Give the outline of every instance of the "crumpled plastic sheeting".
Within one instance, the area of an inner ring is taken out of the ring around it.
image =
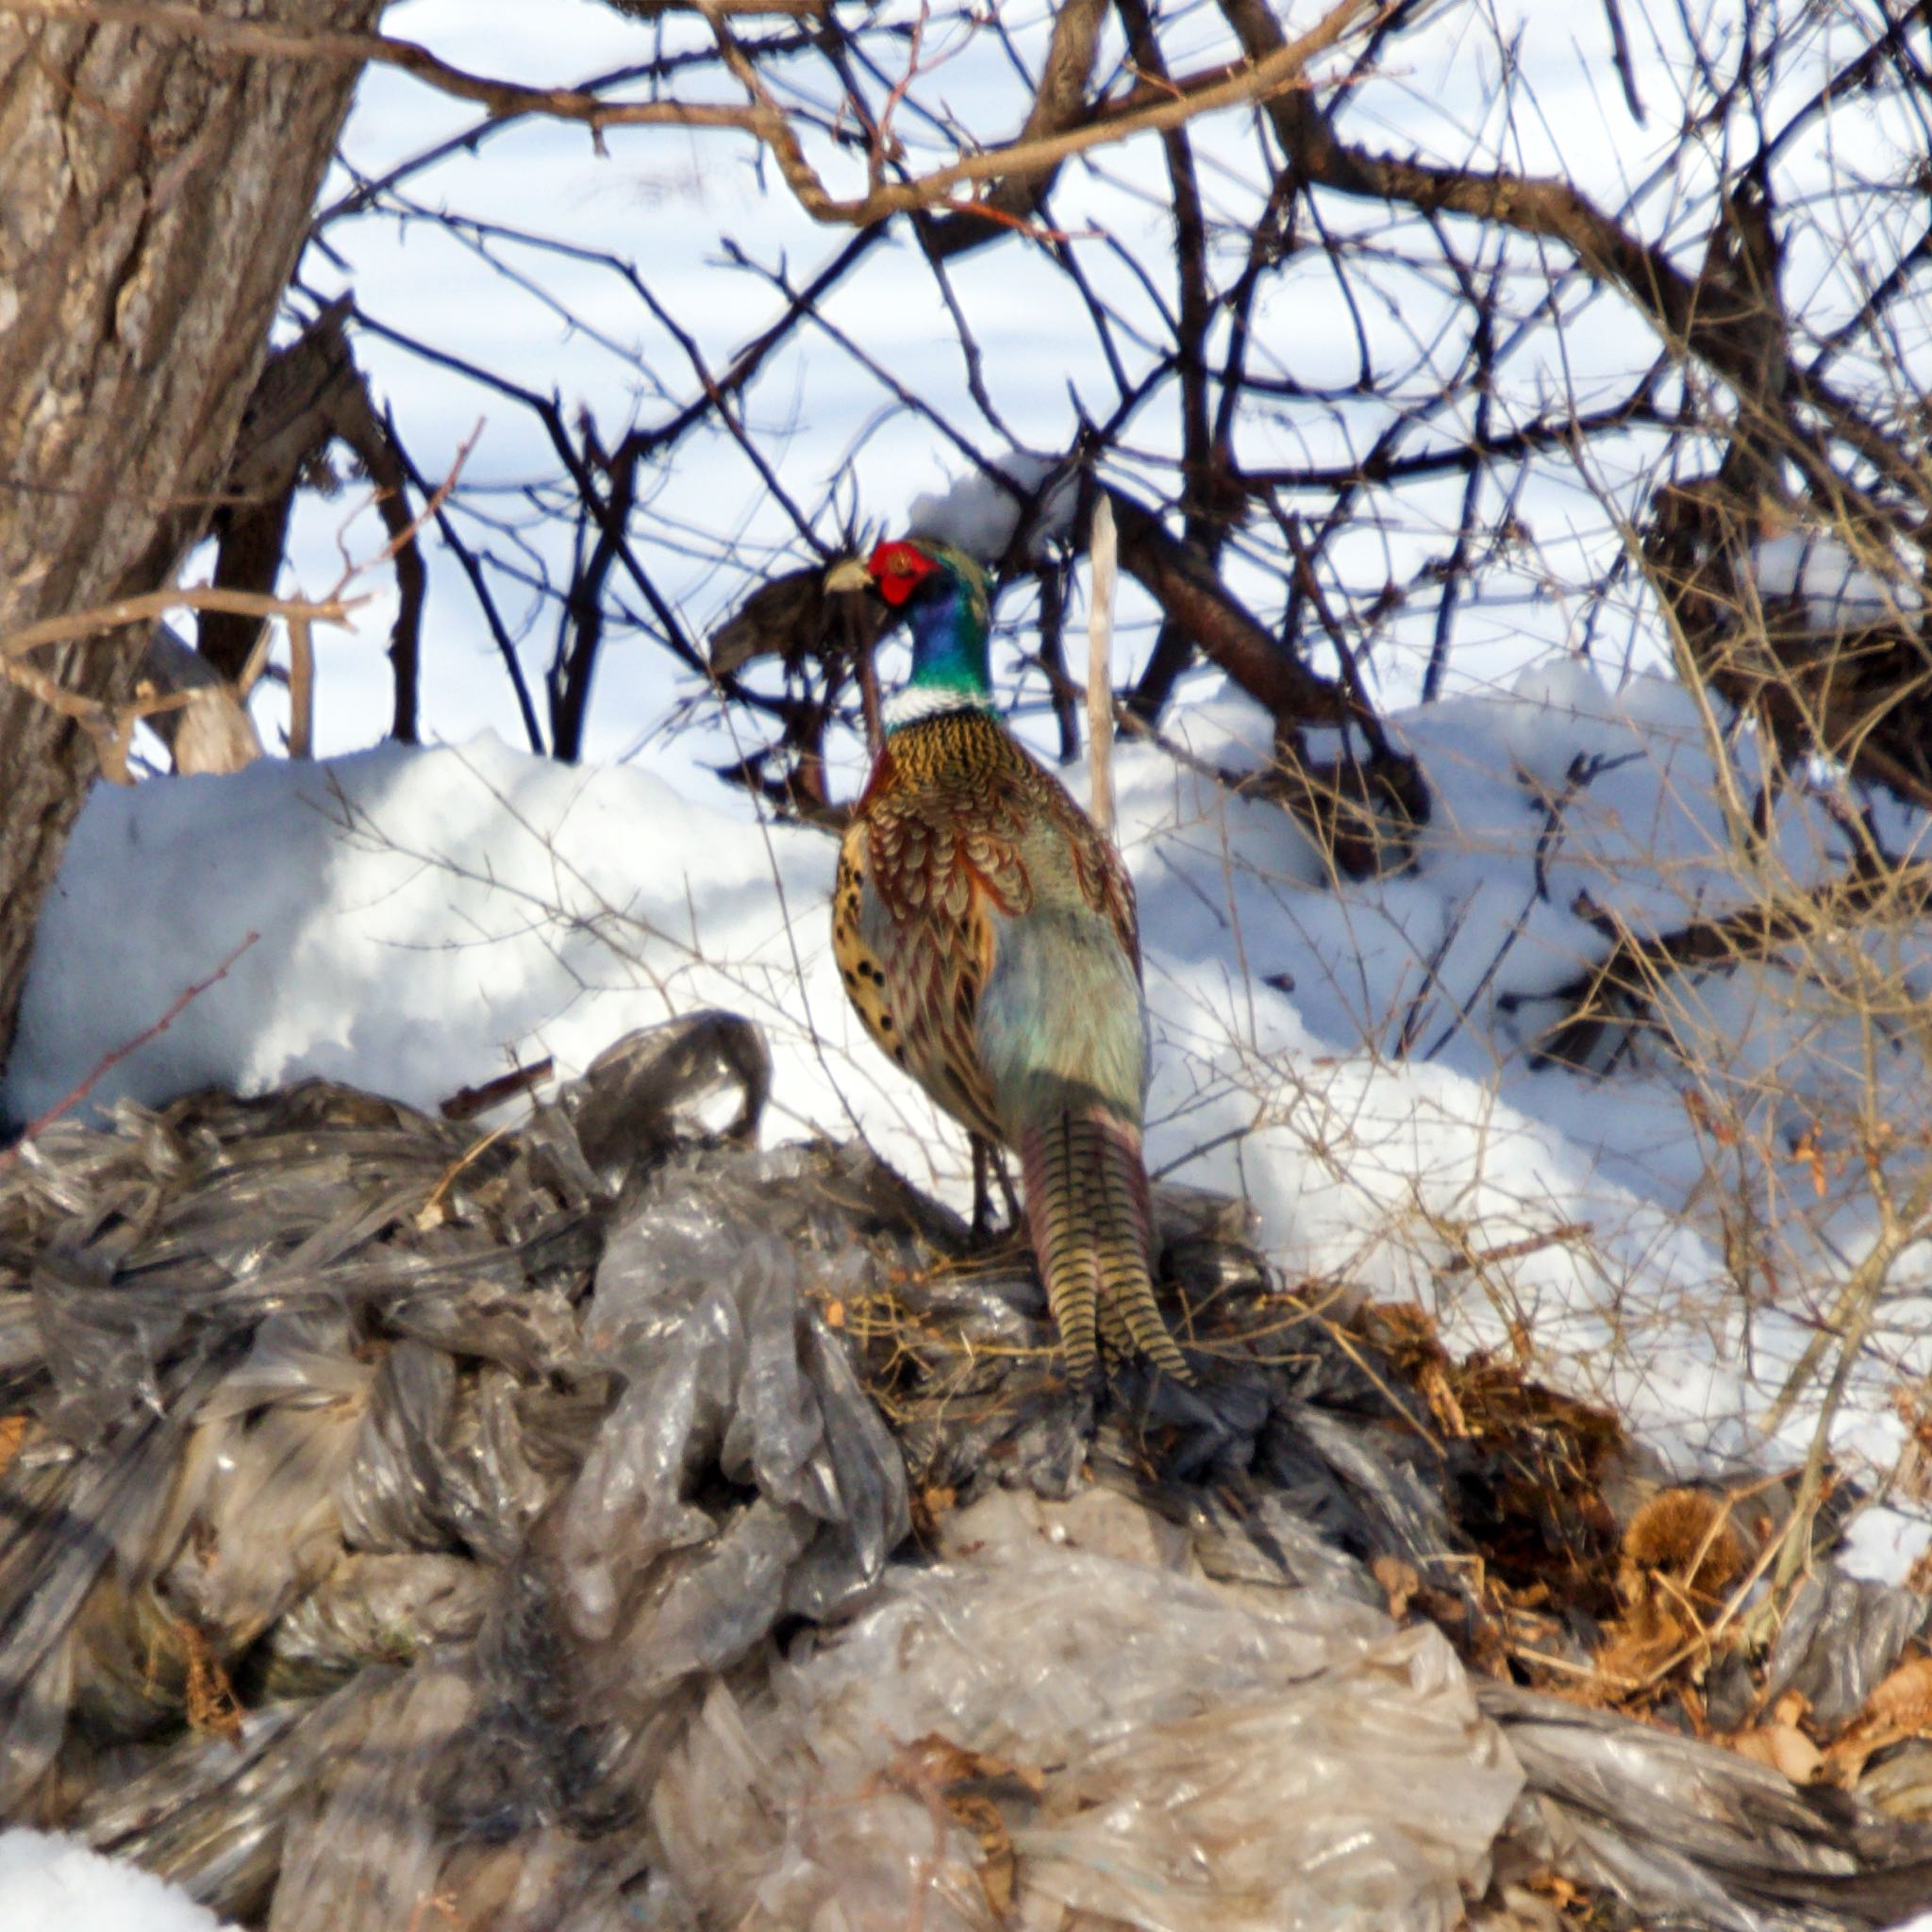
[[[1932,1627],[1932,1604],[1917,1592],[1829,1572],[1807,1578],[1795,1595],[1768,1665],[1759,1705],[1767,1708],[1788,1690],[1797,1690],[1822,1723],[1836,1727],[1859,1713],[1874,1688],[1899,1661],[1909,1640]]]
[[[891,1574],[874,1607],[742,1692],[720,1680],[656,1790],[650,1811],[670,1876],[687,1891],[702,1924],[839,1932],[917,1923],[934,1932],[1060,1925],[1062,1908],[1152,1932],[1447,1932],[1487,1883],[1490,1846],[1522,1787],[1521,1772],[1474,1705],[1460,1666],[1440,1635],[1316,1591],[1278,1591],[1236,1601],[1184,1574],[999,1529],[976,1511],[958,1533],[974,1558]],[[1082,1535],[1152,1554],[1140,1507],[1116,1496],[1085,1512]],[[981,1879],[995,1842],[1012,1851],[1010,1919]]]
[[[360,1669],[484,1640],[465,1670],[464,1724],[515,1700],[533,1665],[516,1637],[580,1653],[583,1706],[550,1698],[563,1739],[591,1724],[635,1732],[657,1724],[650,1699],[680,1675],[748,1650],[783,1613],[822,1613],[875,1572],[907,1527],[903,1466],[890,1436],[808,1302],[793,1247],[761,1229],[822,1223],[827,1271],[846,1243],[824,1195],[834,1169],[862,1193],[864,1158],[714,1149],[720,1171],[664,1167],[680,1136],[736,1097],[726,1130],[741,1141],[755,1124],[769,1074],[761,1041],[742,1021],[708,1013],[620,1043],[522,1133],[491,1137],[321,1082],[252,1102],[199,1095],[157,1115],[124,1108],[114,1135],[59,1125],[0,1178],[0,1372],[41,1424],[0,1480],[0,1813],[60,1810],[92,1756],[221,1716],[231,1672],[251,1709],[263,1696],[321,1693]],[[585,1312],[611,1233],[599,1304],[629,1307],[625,1325],[584,1341]],[[682,1642],[652,1645],[647,1606]],[[586,1608],[606,1595],[603,1645]]]
[[[699,1543],[712,1546],[708,1564],[679,1581],[684,1602],[665,1601],[652,1616],[653,1646],[672,1669],[716,1668],[731,1660],[782,1611],[821,1617],[878,1568],[908,1529],[903,1461],[842,1351],[810,1312],[797,1248],[762,1230],[757,1204],[728,1169],[707,1186],[678,1175],[676,1206],[653,1213],[649,1200],[610,1237],[586,1321],[591,1343],[627,1376],[627,1387],[570,1496],[560,1534],[575,1624],[587,1639],[606,1638],[641,1573],[665,1552]],[[691,1496],[696,1473],[713,1463],[728,1483],[757,1491],[756,1549],[733,1552],[718,1520]]]
[[[252,1921],[265,1913],[276,1889],[289,1823],[323,1786],[331,1767],[354,1762],[371,1749],[371,1723],[400,1673],[375,1663],[321,1702],[278,1702],[246,1717],[233,1737],[188,1734],[139,1761],[124,1760],[124,1776],[101,1782],[70,1821],[86,1841],[176,1881],[225,1917]]]
[[[225,1916],[287,1932],[711,1932],[708,1888],[730,1881],[769,1924],[848,1924],[929,1870],[924,1923],[980,1925],[1009,1880],[1031,1923],[1164,1924],[1244,1871],[1240,1834],[1174,1861],[1224,1812],[1275,1848],[1320,1831],[1325,1795],[1294,1805],[1307,1739],[1340,1752],[1322,1685],[1353,1683],[1374,1709],[1418,1707],[1424,1742],[1483,1739],[1432,1635],[1391,1632],[1374,1567],[1392,1557],[1425,1578],[1436,1616],[1470,1589],[1468,1511],[1508,1477],[1481,1441],[1435,1441],[1407,1384],[1322,1321],[1286,1311],[1229,1203],[1160,1191],[1170,1264],[1194,1304],[1249,1312],[1274,1342],[1184,1391],[1129,1371],[1096,1418],[1053,1373],[1047,1311],[1024,1255],[963,1257],[963,1226],[857,1147],[754,1148],[764,1049],[743,1022],[709,1013],[626,1041],[515,1130],[490,1135],[322,1082],[249,1102],[200,1094],[156,1114],[124,1108],[111,1133],[58,1124],[0,1174],[0,1416],[33,1419],[0,1484],[0,1815],[61,1825],[175,1878]],[[1931,1834],[1619,1719],[1501,1702],[1491,1714],[1518,1738],[1528,1780],[1495,1852],[1595,1877],[1677,1928],[1873,1926],[1921,1879]],[[1261,1871],[1260,1888],[1359,1884],[1375,1924],[1479,1871],[1474,1826],[1453,1807],[1441,1843],[1414,1801],[1405,1728],[1395,1834],[1342,1842],[1332,1861]],[[1796,1684],[1856,1699],[1896,1651],[1907,1607],[1865,1590],[1787,1639]],[[889,1628],[940,1658],[966,1624],[1010,1674],[906,1691],[886,1732],[855,1733],[849,1713],[897,1692],[850,1664]],[[738,1838],[666,1784],[663,1847],[649,1824],[662,1769],[712,1752],[792,1803]],[[844,1776],[871,1752],[879,1782],[827,1808],[783,1728],[812,1706]],[[874,1579],[905,1524],[904,1456],[934,1517],[911,1559]],[[1370,1728],[1358,1774],[1382,1833],[1392,1744]],[[676,1834],[722,1846],[712,1873],[668,1859]],[[1583,1661],[1593,1633],[1581,1624],[1547,1639]],[[853,1624],[813,1655],[810,1624]],[[1023,1724],[1073,1754],[1029,1748]],[[1108,1732],[1111,1697],[1139,1698]]]
[[[155,1644],[143,1584],[155,1567],[147,1555],[151,1532],[166,1507],[186,1431],[178,1416],[160,1414],[140,1418],[123,1432],[110,1453],[83,1457],[58,1441],[22,1450],[0,1481],[0,1520],[9,1532],[0,1543],[0,1816],[16,1810],[53,1760],[76,1706],[141,1730],[149,1724],[149,1707],[169,1704],[168,1658]],[[189,1398],[206,1397],[216,1378],[205,1370],[185,1386]]]
[[[586,1319],[586,1341],[627,1379],[572,1484],[535,1529],[481,1636],[483,1662],[493,1691],[462,1744],[475,1762],[443,1800],[466,1830],[496,1837],[566,1821],[597,1830],[648,1784],[684,1707],[672,1702],[685,1680],[735,1664],[786,1615],[826,1617],[876,1575],[909,1526],[904,1464],[889,1432],[809,1301],[799,1257],[813,1248],[798,1228],[773,1233],[774,1199],[758,1188],[795,1161],[746,1153],[665,1170],[627,1210],[608,1241]]]
[[[746,1146],[754,1141],[773,1076],[769,1049],[758,1029],[733,1015],[712,1012],[694,1015],[676,1024],[632,1032],[600,1054],[580,1079],[566,1086],[555,1104],[572,1124],[574,1141],[605,1191],[617,1197],[638,1182],[648,1169],[638,1158],[639,1150],[712,1138]],[[728,1119],[718,1120],[720,1096],[735,1104]]]
[[[1500,1724],[1528,1776],[1532,1795],[1511,1824],[1524,1851],[1616,1892],[1641,1909],[1733,1932],[1834,1932],[1891,1924],[1932,1900],[1932,1835],[1912,1833],[1829,1787],[1797,1788],[1777,1772],[1715,1746],[1505,1685],[1484,1682],[1476,1692],[1482,1707]],[[1919,1856],[1900,1857],[1915,1837]]]
[[[1235,1499],[1268,1581],[1323,1586],[1378,1604],[1385,1599],[1368,1566],[1383,1556],[1410,1564],[1438,1589],[1476,1604],[1470,1539],[1452,1518],[1445,1500],[1464,1478],[1476,1491],[1494,1482],[1469,1443],[1440,1446],[1414,1394],[1373,1374],[1348,1347],[1323,1344],[1318,1324],[1296,1324],[1295,1345],[1265,1351],[1265,1364],[1225,1356],[1203,1389],[1190,1390],[1129,1362],[1116,1373],[1114,1415],[1133,1419],[1129,1429],[1102,1417],[1097,1438],[1060,1383],[1027,1365],[1049,1337],[1047,1311],[1026,1257],[1005,1268],[987,1262],[970,1272],[926,1269],[895,1291],[915,1324],[873,1351],[872,1384],[889,1383],[893,1356],[918,1357],[920,1327],[940,1330],[951,1342],[938,1374],[897,1393],[893,1421],[908,1463],[924,1482],[974,1493],[989,1477],[1063,1496],[1073,1493],[1092,1458],[1147,1469],[1134,1434],[1159,1438],[1168,1502],[1203,1529]],[[1165,1187],[1155,1193],[1170,1268],[1192,1306],[1251,1307],[1264,1327],[1275,1286],[1251,1245],[1252,1217],[1237,1203]],[[1240,1534],[1223,1539],[1229,1562],[1241,1564]]]
[[[392,1657],[399,1662],[420,1647],[469,1641],[478,1632],[494,1593],[490,1571],[468,1558],[440,1554],[351,1554],[342,1557],[327,1575],[277,1622],[269,1637],[261,1688],[269,1699],[310,1697],[334,1689],[372,1661]]]
[[[287,1831],[269,1924],[270,1932],[340,1932],[342,1927],[404,1927],[422,1919],[424,1900],[433,1899],[446,1851],[436,1812],[421,1800],[428,1774],[443,1757],[472,1707],[475,1687],[461,1664],[431,1655],[393,1684],[377,1690],[366,1708],[366,1746],[340,1754]]]
[[[1922,1737],[1882,1755],[1875,1762],[1869,1763],[1859,1779],[1859,1794],[1890,1817],[1932,1824],[1932,1740]]]

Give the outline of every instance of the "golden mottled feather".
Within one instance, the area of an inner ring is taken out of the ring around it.
[[[1103,1345],[1110,1357],[1141,1354],[1182,1381],[1192,1374],[1161,1317],[1153,1291],[1154,1221],[1141,1152],[1138,939],[1132,887],[1117,855],[1055,778],[1031,759],[989,710],[964,707],[908,724],[891,734],[845,833],[833,901],[833,945],[847,991],[872,1038],[955,1119],[1020,1154],[1031,1235],[1072,1378],[1086,1380]]]
[[[970,708],[941,714],[895,734],[881,755],[843,840],[833,903],[834,951],[848,994],[872,1038],[947,1111],[990,1140],[1004,1138],[975,1044],[976,1006],[992,965],[995,912],[1012,918],[1029,910],[1040,889],[1023,853],[1028,828],[1045,824],[1060,835],[1048,849],[1064,848],[1064,871],[1091,910],[1107,915],[1138,970],[1138,942],[1131,884],[1116,857],[1058,780],[1033,761],[990,713]],[[885,958],[867,942],[869,893],[891,924],[895,944]]]

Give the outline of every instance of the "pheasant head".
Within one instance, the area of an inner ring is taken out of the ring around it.
[[[890,609],[906,614],[912,633],[913,665],[908,683],[885,707],[884,721],[889,732],[946,710],[991,705],[989,659],[990,597],[987,576],[979,564],[962,551],[934,539],[914,538],[880,543],[867,565],[871,578]]]

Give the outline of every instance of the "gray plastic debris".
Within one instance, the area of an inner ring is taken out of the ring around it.
[[[1774,1770],[1690,1739],[1507,1686],[1484,1683],[1476,1694],[1483,1709],[1499,1723],[1527,1776],[1531,1801],[1519,1811],[1512,1836],[1530,1856],[1606,1886],[1642,1910],[1732,1932],[1846,1932],[1895,1924],[1932,1900],[1932,1835],[1880,1815],[1829,1788],[1798,1789]]]
[[[768,1233],[775,1202],[756,1193],[768,1161],[746,1152],[698,1171],[670,1168],[626,1208],[611,1235],[586,1314],[586,1347],[626,1379],[573,1480],[558,1496],[511,1569],[479,1643],[484,1702],[458,1751],[475,1769],[449,1783],[447,1804],[464,1829],[496,1836],[543,1827],[560,1818],[601,1820],[639,1801],[683,1711],[688,1680],[731,1667],[788,1616],[825,1617],[874,1579],[908,1526],[904,1468],[891,1438],[809,1300],[799,1248]]]
[[[1174,1483],[1145,1491],[1146,1501],[1188,1524],[1194,1550],[1207,1574],[1222,1581],[1321,1589],[1380,1608],[1388,1593],[1375,1582],[1367,1566],[1330,1541],[1317,1527],[1302,1519],[1282,1494],[1252,1482],[1218,1485],[1206,1491]]]
[[[596,1058],[582,1078],[562,1090],[556,1103],[570,1119],[584,1160],[611,1193],[619,1192],[676,1143],[713,1136],[727,1142],[750,1144],[756,1135],[773,1077],[770,1053],[758,1028],[734,1014],[709,1010],[684,1017],[669,1025],[629,1034]],[[720,1098],[733,1103],[732,1112],[721,1118]]]
[[[424,1801],[426,1778],[451,1749],[451,1741],[472,1707],[475,1689],[461,1665],[428,1658],[375,1693],[363,1713],[365,1747],[341,1753],[325,1765],[286,1828],[279,1877],[267,1923],[271,1932],[341,1932],[341,1927],[403,1928],[420,1921],[423,1901],[437,1896],[439,1874],[446,1853],[435,1813]]]
[[[319,1788],[327,1769],[372,1748],[372,1723],[396,1673],[381,1665],[365,1669],[333,1696],[318,1702],[279,1702],[248,1716],[233,1736],[186,1735],[120,1776],[102,1781],[74,1814],[71,1826],[96,1848],[132,1860],[179,1884],[225,1919],[255,1921],[264,1915],[277,1887],[288,1824]]]
[[[935,1932],[996,1932],[1006,1924],[1058,1925],[1062,1910],[1165,1932],[1449,1932],[1487,1884],[1490,1848],[1522,1785],[1520,1771],[1475,1707],[1454,1654],[1431,1627],[1399,1630],[1376,1611],[1311,1591],[1274,1591],[1236,1603],[1183,1574],[1074,1546],[1072,1534],[1156,1555],[1138,1505],[1101,1496],[1061,1536],[982,1507],[957,1532],[974,1556],[930,1570],[895,1569],[872,1608],[741,1692],[720,1680],[654,1791],[651,1815],[666,1867],[708,1925],[840,1931],[918,1923]]]
[[[1910,1590],[1856,1579],[1834,1570],[1806,1579],[1794,1599],[1773,1651],[1760,1701],[1766,1708],[1788,1690],[1798,1690],[1823,1723],[1840,1724],[1858,1713],[1871,1692],[1899,1660],[1908,1641],[1932,1626],[1932,1601]]]
[[[694,1570],[652,1614],[659,1656],[715,1668],[738,1656],[782,1611],[823,1617],[880,1567],[908,1527],[903,1465],[888,1432],[811,1307],[796,1249],[761,1231],[730,1188],[712,1198],[688,1187],[673,1209],[653,1212],[649,1201],[610,1237],[586,1322],[590,1341],[627,1376],[628,1386],[570,1497],[561,1532],[575,1622],[588,1638],[608,1636],[619,1604],[635,1592],[640,1574],[666,1551],[706,1542],[717,1581]],[[693,1495],[694,1479],[710,1461],[727,1484],[756,1493],[765,1509],[742,1514],[728,1533]],[[731,1549],[734,1535],[768,1545],[758,1554]]]
[[[468,1641],[475,1636],[493,1594],[493,1578],[486,1567],[463,1557],[430,1554],[394,1555],[342,1555],[330,1574],[275,1624],[267,1649],[262,1688],[270,1701],[311,1697],[330,1690],[372,1663],[405,1663],[429,1645]]]
[[[1888,1751],[1874,1761],[1858,1780],[1859,1794],[1890,1818],[1919,1822],[1932,1821],[1932,1740],[1918,1739]]]
[[[187,1431],[178,1411],[140,1417],[91,1456],[69,1455],[58,1447],[23,1449],[0,1482],[0,1517],[12,1532],[0,1546],[0,1818],[23,1807],[58,1751],[71,1716],[81,1715],[113,1735],[140,1737],[179,1707],[185,1659],[158,1640],[160,1624],[146,1587],[157,1568],[151,1539],[166,1509]],[[190,1413],[217,1379],[205,1366],[182,1384],[179,1407]]]
[[[522,1126],[485,1132],[319,1082],[249,1102],[213,1094],[117,1114],[110,1132],[57,1124],[0,1175],[0,1816],[64,1826],[158,1870],[249,1927],[414,1932],[446,1922],[507,1932],[709,1932],[728,1910],[788,1925],[869,1923],[1058,1927],[1063,1910],[1137,1927],[1452,1924],[1495,1862],[1506,1887],[1537,1862],[1595,1884],[1674,1930],[1866,1926],[1924,1879],[1932,1833],[1624,1720],[1479,1687],[1484,1718],[1442,1635],[1389,1623],[1389,1594],[1424,1603],[1457,1644],[1482,1622],[1472,1526],[1524,1478],[1508,1438],[1439,1431],[1380,1343],[1278,1293],[1231,1204],[1162,1193],[1169,1274],[1213,1312],[1217,1375],[1198,1392],[1127,1374],[1097,1410],[1067,1400],[1035,1274],[1021,1247],[969,1255],[960,1223],[856,1147],[753,1145],[767,1074],[755,1031],[710,1013],[624,1041]],[[1869,1590],[1802,1606],[1776,1660],[1785,1681],[1854,1705],[1903,1642],[1905,1606]],[[1916,1746],[1875,1746],[1859,1789],[1922,1816]],[[1514,1562],[1574,1554],[1576,1524],[1508,1514]],[[1543,1642],[1587,1657],[1589,1612],[1563,1609]]]

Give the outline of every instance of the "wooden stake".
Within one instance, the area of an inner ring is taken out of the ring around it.
[[[1091,796],[1091,816],[1102,834],[1111,839],[1114,825],[1114,800],[1111,774],[1113,726],[1111,678],[1112,615],[1117,576],[1118,544],[1114,519],[1107,493],[1098,493],[1092,514],[1090,542],[1091,574],[1087,688]]]

